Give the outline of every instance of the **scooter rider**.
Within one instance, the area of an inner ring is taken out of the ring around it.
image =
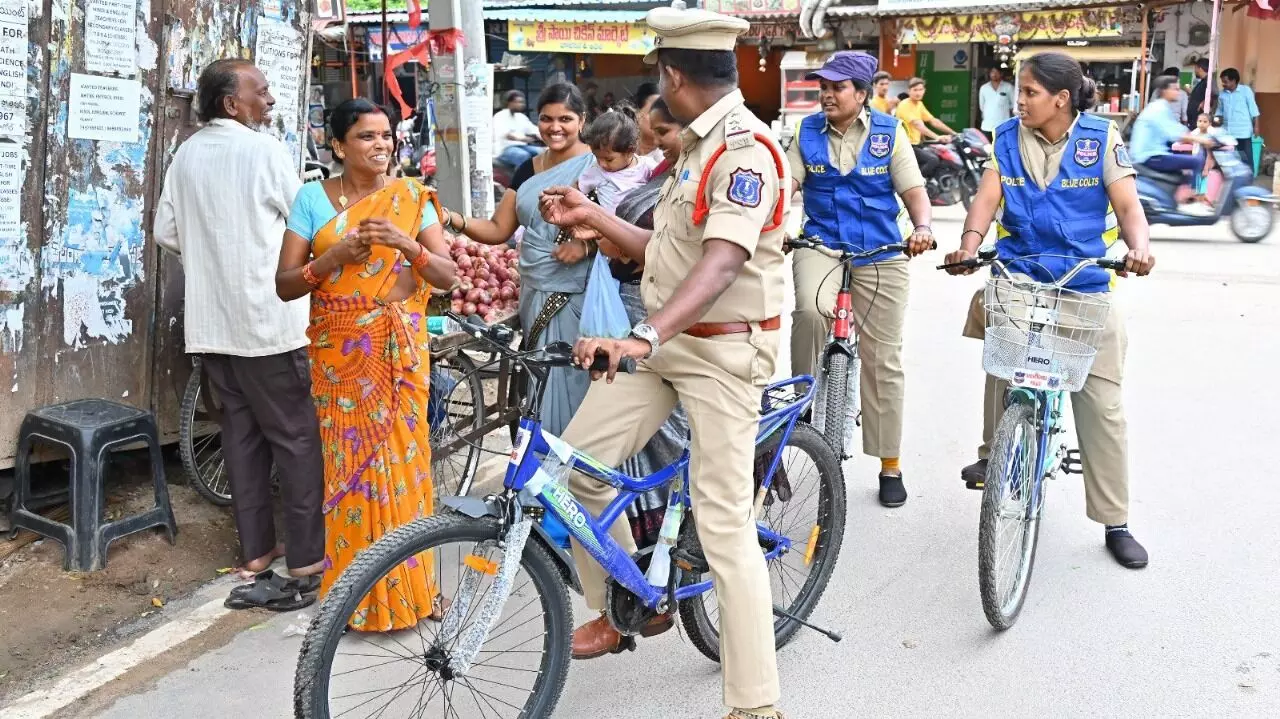
[[[878,62],[873,56],[862,52],[844,51],[833,54],[821,68],[806,77],[820,82],[821,111],[802,120],[787,154],[793,175],[792,192],[803,190],[806,219],[804,233],[835,249],[866,250],[897,241],[904,235],[898,224],[900,195],[911,217],[910,256],[928,250],[932,242],[930,202],[905,129],[899,120],[865,106]],[[863,452],[881,459],[879,502],[888,507],[902,506],[907,498],[899,463],[903,416],[904,380],[901,353],[909,280],[906,258],[884,255],[859,262],[853,273],[853,314],[861,337],[862,376]],[[796,300],[791,339],[792,374],[814,374],[832,324],[830,317],[840,285],[839,261],[815,250],[797,249],[793,263]]]
[[[1209,136],[1191,133],[1176,118],[1176,105],[1179,91],[1177,77],[1163,76],[1155,81],[1157,96],[1139,115],[1135,121],[1130,143],[1130,152],[1133,162],[1140,170],[1145,167],[1158,172],[1173,173],[1191,173],[1190,179],[1198,177],[1203,169],[1207,153],[1189,154],[1178,154],[1171,151],[1172,144],[1180,142],[1200,144],[1210,149],[1218,143]],[[1179,211],[1193,215],[1209,214],[1213,211],[1202,203],[1189,202],[1179,206]]]

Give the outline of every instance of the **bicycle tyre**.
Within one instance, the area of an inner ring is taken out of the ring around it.
[[[979,586],[984,613],[989,623],[997,630],[1006,630],[1014,625],[1024,605],[1031,578],[1038,541],[1043,497],[1036,507],[1027,507],[1025,521],[1029,526],[1024,531],[1013,595],[1000,599],[1001,568],[998,564],[999,549],[996,545],[1000,534],[997,524],[1006,490],[1005,468],[1010,464],[1011,454],[1019,448],[1014,443],[1020,429],[1029,441],[1030,455],[1023,465],[1030,468],[1030,477],[1025,471],[1021,481],[1041,482],[1038,440],[1031,405],[1016,401],[1006,409],[998,426],[984,484],[979,533]]]
[[[814,545],[815,568],[786,611],[803,620],[811,615],[828,586],[841,550],[846,520],[846,494],[841,466],[827,442],[813,427],[805,423],[797,423],[787,445],[799,449],[812,459],[819,473],[819,537],[822,543]],[[679,611],[682,624],[691,642],[705,657],[715,662],[720,662],[720,641],[717,623],[707,613],[705,595],[690,598],[680,602]],[[801,625],[789,619],[774,617],[775,647],[779,649],[791,642]],[[684,574],[681,584],[695,584],[703,581],[702,575]],[[757,447],[757,453],[768,452],[772,449],[766,444]]]
[[[480,461],[480,446],[465,443],[449,452],[444,452],[443,447],[461,432],[478,430],[483,426],[485,419],[483,382],[472,359],[460,351],[435,363],[436,368],[447,370],[458,382],[445,400],[447,421],[444,426],[432,425],[430,440],[432,452],[432,480],[437,500],[446,496],[465,496],[470,488]],[[470,396],[469,409],[465,398],[454,399],[459,386],[465,386]],[[447,420],[461,420],[469,412],[470,418],[460,423]],[[480,438],[476,445],[484,441]]]
[[[190,486],[211,503],[218,506],[230,506],[232,502],[231,490],[224,466],[218,461],[219,470],[216,475],[201,469],[221,456],[221,445],[202,463],[200,455],[202,451],[195,446],[201,438],[193,436],[196,430],[197,415],[203,412],[202,365],[197,358],[187,383],[180,408],[179,448],[181,460]]]
[[[848,356],[839,351],[832,351],[827,357],[824,380],[826,384],[824,401],[823,428],[822,434],[837,458],[842,461],[845,456],[844,440],[845,408],[848,388],[847,384],[849,376]]]
[[[447,510],[441,513],[414,521],[395,530],[358,555],[341,575],[321,604],[303,639],[295,676],[294,711],[296,719],[329,719],[328,694],[330,669],[348,618],[378,580],[412,556],[450,542],[496,542],[502,538],[496,518],[475,519]],[[547,717],[554,711],[566,682],[571,653],[572,611],[563,577],[546,548],[532,535],[523,550],[521,565],[533,580],[543,599],[543,607],[548,619],[548,648],[544,653],[536,688],[530,697],[531,705],[520,716]]]

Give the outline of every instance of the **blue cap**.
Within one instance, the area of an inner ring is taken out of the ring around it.
[[[806,80],[824,79],[834,82],[849,80],[869,85],[878,68],[878,60],[873,56],[863,51],[841,51],[832,54],[820,69],[806,75]]]

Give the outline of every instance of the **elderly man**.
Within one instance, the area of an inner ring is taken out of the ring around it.
[[[323,472],[318,420],[312,405],[306,331],[309,319],[307,301],[282,302],[275,292],[275,273],[289,210],[300,187],[297,164],[278,140],[256,131],[268,123],[274,101],[263,73],[247,60],[232,59],[213,62],[200,76],[198,90],[199,117],[206,125],[180,146],[167,173],[155,219],[154,236],[158,245],[181,256],[185,275],[185,340],[187,353],[199,355],[222,407],[222,450],[233,494],[233,509],[243,553],[242,577],[257,577],[251,585],[236,588],[226,603],[233,608],[262,607],[285,612],[314,602],[324,561]],[[288,545],[278,547],[272,508],[272,463],[279,471]],[[283,553],[292,578],[278,577],[265,569]]]
[[[901,241],[899,196],[905,204],[912,222],[910,255],[922,252],[932,246],[931,205],[903,122],[865,106],[878,63],[874,57],[862,52],[843,51],[833,54],[821,68],[807,77],[819,81],[822,110],[801,120],[788,154],[793,177],[792,191],[803,191],[805,216],[804,234],[816,238],[833,250],[864,251]],[[862,364],[860,381],[864,453],[880,459],[879,500],[886,507],[900,507],[908,499],[899,462],[903,420],[904,380],[901,352],[909,278],[905,257],[884,254],[856,262],[853,278],[853,315],[858,326]],[[798,249],[792,265],[796,294],[791,343],[792,373],[817,375],[841,280],[838,260],[815,250]]]

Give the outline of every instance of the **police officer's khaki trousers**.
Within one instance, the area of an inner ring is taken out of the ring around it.
[[[712,573],[719,609],[725,704],[737,708],[755,708],[774,704],[781,696],[776,666],[770,581],[758,540],[753,510],[754,490],[754,446],[763,389],[774,373],[780,333],[755,329],[751,332],[704,339],[681,334],[664,346],[633,375],[619,374],[611,386],[602,379],[594,383],[561,438],[573,447],[615,468],[639,451],[669,416],[678,398],[687,410],[691,432],[691,500],[697,531]],[[605,573],[575,540],[572,552],[588,606],[598,611],[605,609]],[[616,490],[577,473],[570,479],[570,488],[585,507],[597,516],[616,495]],[[480,467],[477,481],[482,487],[502,476],[508,459],[500,456]],[[619,546],[633,553],[635,546],[625,513],[609,530]]]
[[[1123,409],[1121,382],[1128,339],[1121,313],[1112,296],[1112,305],[1098,345],[1098,353],[1084,387],[1070,396],[1083,466],[1087,516],[1093,520],[1110,526],[1128,522],[1128,489],[1127,426]],[[979,459],[988,457],[1000,418],[1004,411],[1004,399],[1009,383],[987,375],[984,395],[983,442],[979,449]],[[981,290],[973,298],[963,335],[967,337],[983,339],[985,320]]]
[[[900,456],[905,382],[902,361],[903,332],[909,286],[908,266],[905,258],[855,268],[853,275],[852,303],[859,334],[859,353],[862,363],[860,383],[863,451],[869,456],[895,458]],[[793,374],[815,374],[832,323],[831,319],[841,281],[839,261],[813,250],[801,249],[794,252],[793,267],[796,302],[792,325],[791,352]]]

